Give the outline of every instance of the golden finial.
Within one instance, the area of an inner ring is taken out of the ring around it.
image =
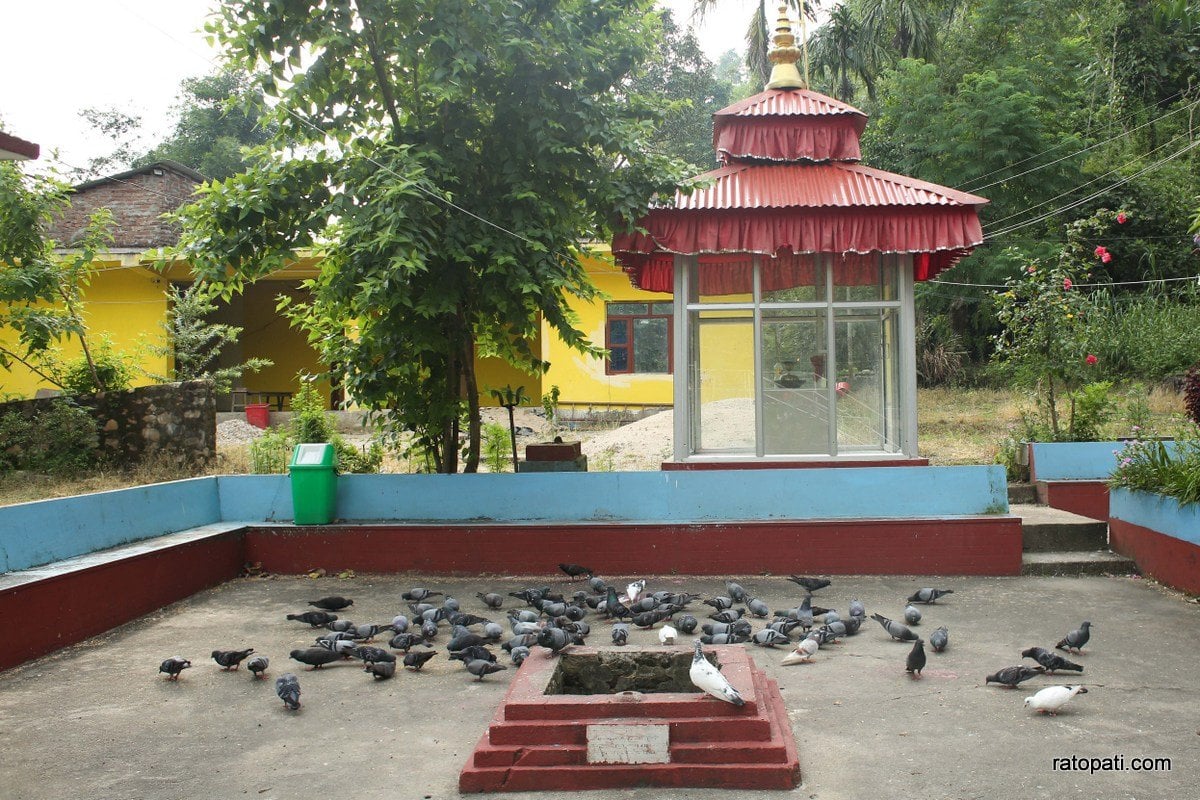
[[[787,5],[781,5],[773,39],[775,46],[768,52],[768,58],[774,64],[766,89],[784,89],[807,88],[807,82],[802,78],[796,65],[802,54],[801,49],[795,46],[796,38],[792,31],[791,23],[787,15]],[[803,19],[803,9],[800,15]]]

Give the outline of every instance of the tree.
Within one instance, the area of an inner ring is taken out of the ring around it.
[[[750,74],[750,80],[756,87],[756,92],[761,90],[769,80],[772,67],[768,54],[772,46],[772,39],[774,20],[769,13],[767,0],[757,0],[747,27],[745,62]],[[804,13],[810,19],[815,19],[814,11],[820,4],[820,0],[809,2],[802,0],[784,0],[777,4],[770,4],[772,11],[777,5],[786,6],[791,10]],[[695,0],[696,13],[701,17],[720,0]]]
[[[566,343],[591,353],[597,350],[574,326],[565,295],[596,296],[572,245],[582,236],[599,237],[640,217],[652,195],[670,196],[685,166],[650,152],[660,103],[635,91],[637,70],[659,46],[661,30],[649,0],[601,4],[584,0],[482,0],[466,4],[435,0],[371,0],[299,5],[242,1],[223,3],[211,29],[233,64],[251,72],[263,67],[263,91],[275,100],[273,137],[244,172],[204,186],[197,202],[181,211],[183,231],[177,255],[190,261],[197,276],[231,292],[285,264],[298,247],[314,247],[322,257],[320,275],[306,284],[312,300],[288,309],[328,364],[344,364],[344,384],[352,397],[372,410],[392,409],[384,424],[414,434],[417,447],[434,455],[437,471],[457,472],[461,419],[469,426],[465,470],[475,471],[479,460],[480,426],[474,360],[477,352],[500,356],[534,374],[547,368],[530,346],[539,334],[539,315]]]
[[[844,102],[852,102],[856,91],[856,81],[860,81],[866,88],[871,101],[875,99],[875,78],[881,58],[881,54],[877,42],[867,35],[867,30],[848,5],[841,4],[834,9],[828,21],[815,32],[812,45],[812,62],[814,71],[829,75],[833,93]]]

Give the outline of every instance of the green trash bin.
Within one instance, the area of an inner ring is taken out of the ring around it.
[[[334,446],[329,443],[306,443],[296,445],[289,467],[294,509],[294,522],[299,525],[328,524],[334,520],[337,482]]]

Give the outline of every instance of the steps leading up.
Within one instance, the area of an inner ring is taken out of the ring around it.
[[[1137,573],[1137,565],[1131,560],[1108,550],[1108,528],[1106,523],[1058,509],[1040,505],[1020,503],[1010,504],[1010,513],[1022,518],[1023,540],[1022,574],[1034,576],[1069,576]]]
[[[1139,572],[1134,560],[1106,550],[1100,551],[1061,551],[1027,552],[1023,554],[1022,575],[1038,576],[1124,575]]]

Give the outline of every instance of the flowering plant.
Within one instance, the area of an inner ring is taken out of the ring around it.
[[[1200,441],[1193,439],[1173,442],[1170,446],[1160,441],[1141,441],[1131,442],[1122,450],[1113,452],[1117,459],[1117,466],[1110,476],[1109,486],[1156,493],[1173,497],[1181,503],[1191,503],[1200,502]]]

